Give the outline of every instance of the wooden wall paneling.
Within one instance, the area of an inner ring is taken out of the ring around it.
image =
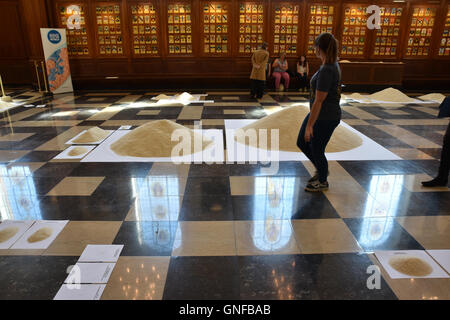
[[[271,42],[271,49],[270,51],[277,55],[281,52],[286,52],[287,57],[297,57],[300,53],[300,48],[299,48],[301,29],[300,27],[301,23],[300,18],[302,14],[302,2],[298,1],[294,1],[272,0],[270,8],[270,14],[271,16],[270,21],[269,34]]]
[[[195,57],[198,51],[198,45],[197,41],[198,35],[196,32],[198,27],[197,20],[196,7],[194,1],[187,0],[183,1],[171,0],[167,2],[166,8],[164,13],[167,20],[167,28],[165,32],[167,45],[167,57]],[[181,34],[182,27],[184,27],[185,33]],[[181,42],[184,37],[184,43]]]
[[[51,20],[54,27],[66,29],[68,49],[70,58],[73,59],[87,59],[92,58],[95,46],[93,44],[94,39],[90,36],[92,29],[90,23],[91,19],[89,6],[89,2],[84,0],[77,1],[61,0],[54,3],[52,7],[53,17]],[[77,5],[81,8],[82,12],[80,13],[82,20],[80,24],[81,29],[77,30],[71,30],[67,24],[67,21],[71,15],[69,9],[70,5]]]
[[[152,58],[161,56],[160,39],[161,29],[159,14],[159,1],[134,0],[134,1],[127,1],[127,17],[129,24],[127,29],[130,36],[130,58]]]
[[[338,11],[336,6],[337,2],[335,1],[324,1],[320,2],[311,2],[307,4],[305,16],[306,16],[305,25],[304,40],[304,50],[309,57],[315,58],[315,52],[313,46],[313,42],[318,35],[324,31],[333,33],[339,40],[340,36],[336,31],[336,26],[339,16],[337,15]],[[322,23],[324,18],[328,20],[326,24]]]
[[[407,24],[408,31],[405,37],[405,41],[403,43],[403,59],[426,60],[431,59],[433,56],[432,47],[433,49],[433,40],[437,32],[437,11],[440,5],[436,5],[436,1],[432,1],[428,2],[411,2],[409,12]],[[433,26],[425,24],[425,21],[431,21],[433,18]],[[427,54],[424,54],[425,50],[429,50]],[[428,45],[425,44],[429,41]],[[431,29],[431,35],[429,32]],[[421,44],[423,40],[424,44]],[[425,31],[426,33],[421,33]]]
[[[270,47],[269,32],[269,25],[270,14],[269,16],[270,5],[269,1],[254,0],[256,1],[238,1],[238,8],[236,12],[238,33],[237,56],[251,56],[252,52],[256,50],[264,41],[268,42]]]
[[[440,9],[439,8],[438,26],[436,34],[436,42],[433,48],[434,53],[433,54],[434,58],[441,59],[450,59],[450,1],[442,1]]]
[[[126,59],[129,54],[129,36],[127,31],[126,33],[127,27],[124,3],[121,1],[91,1],[92,12],[95,12],[92,25],[95,29],[95,42],[97,55],[96,59],[100,60],[105,59],[117,59],[119,58]]]
[[[342,20],[340,32],[339,31],[341,42],[341,57],[360,61],[368,58],[368,55],[370,44],[371,35],[370,30],[367,29],[366,22],[369,15],[366,13],[366,9],[371,3],[367,1],[352,2],[350,1],[344,1],[342,4],[342,9],[340,19]],[[349,54],[350,50],[352,54]]]
[[[407,15],[405,3],[394,3],[390,1],[384,1],[378,4],[380,7],[385,8],[384,13],[381,14],[381,29],[372,31],[372,36],[369,54],[370,59],[383,60],[397,60],[401,51],[401,37],[406,25],[402,23]]]
[[[232,56],[232,32],[233,10],[233,4],[231,0],[219,1],[200,1],[199,6],[199,43],[199,52],[201,57],[220,58]]]

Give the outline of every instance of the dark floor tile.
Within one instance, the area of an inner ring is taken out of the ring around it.
[[[376,175],[385,175],[408,174],[415,174],[422,173],[421,167],[417,166],[415,162],[407,160],[371,160],[369,161],[339,161],[339,164],[343,166],[345,170],[353,176]]]
[[[62,151],[32,151],[23,157],[15,161],[18,162],[45,162],[49,161],[59,154]]]
[[[143,177],[147,176],[152,166],[152,163],[136,162],[122,162],[118,163],[82,163],[75,169],[71,172],[71,176],[105,176],[128,177]]]
[[[423,216],[446,215],[450,215],[450,196],[448,192],[415,192],[411,194],[410,208],[413,210],[409,210],[409,215]],[[450,182],[448,185],[450,186]]]
[[[319,193],[308,193],[301,191],[295,197],[276,199],[269,199],[267,195],[241,196],[232,196],[233,215],[235,220],[264,220],[268,217],[275,219],[313,219],[340,218],[336,211],[323,194]]]
[[[145,178],[136,177],[126,178],[125,177],[107,176],[100,184],[92,194],[91,198],[97,202],[97,204],[113,205],[115,204],[119,205],[122,203],[130,203],[137,195],[137,193]]]
[[[195,178],[196,177],[227,177],[230,175],[229,170],[229,166],[224,164],[191,164],[190,167],[189,173],[189,177]]]
[[[60,288],[67,276],[67,268],[76,263],[79,257],[73,257],[67,256],[63,257],[59,256],[0,256],[0,295],[1,299],[10,300],[52,300]]]
[[[390,300],[397,298],[382,277],[380,289],[376,290],[367,289],[367,268],[373,264],[365,254],[347,254],[326,254],[292,255],[250,256],[239,257],[240,295],[241,300],[272,300],[276,299],[289,300],[371,300]]]
[[[121,254],[124,256],[170,256],[172,252],[174,242],[177,229],[177,222],[171,221],[158,221],[160,222],[142,221],[133,222],[129,221],[124,221],[113,243],[114,244],[123,244],[124,248]]]
[[[183,198],[183,202],[181,207],[179,219],[181,221],[233,221],[233,213],[231,196],[225,195],[215,195],[211,196],[205,195],[185,195]]]
[[[423,250],[423,248],[407,231],[403,229],[397,221],[392,217],[379,217],[375,218],[351,219],[343,219],[355,237],[359,244],[365,251],[384,250]]]
[[[442,148],[416,148],[419,150],[431,156],[435,159],[440,160],[442,151]]]
[[[38,177],[64,177],[69,176],[72,171],[77,167],[78,167],[79,163],[59,163],[53,162],[55,163],[47,163],[41,167],[33,173],[33,176]]]
[[[310,175],[303,164],[299,161],[284,161],[282,162],[273,162],[269,165],[255,164],[233,164],[229,165],[230,176],[290,176],[305,177],[309,177]],[[271,170],[268,172],[261,171],[262,168],[266,168],[266,170]]]
[[[415,166],[419,168],[420,173],[425,173],[433,177],[437,175],[440,163],[440,161],[438,160],[411,160],[410,162],[414,164]]]
[[[109,203],[99,203],[99,201],[93,197],[69,196],[48,196],[40,198],[39,205],[41,219],[48,220],[67,220],[90,221],[123,221],[127,215],[131,206],[131,202],[125,203],[126,202],[107,204]]]
[[[185,191],[185,195],[230,195],[230,186],[228,177],[210,177],[208,178],[203,177],[199,178],[188,178],[186,185]]]
[[[165,300],[236,300],[240,298],[239,289],[239,277],[238,258],[234,256],[232,257],[172,257],[169,266],[163,298]]]
[[[38,177],[34,176],[32,177],[34,185],[35,186],[33,186],[37,195],[45,195],[57,185],[64,177]]]
[[[100,126],[106,121],[102,120],[97,121],[91,120],[85,120],[78,124],[78,126]],[[102,129],[104,129],[103,126]]]

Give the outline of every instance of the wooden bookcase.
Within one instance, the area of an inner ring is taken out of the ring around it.
[[[123,32],[124,30],[124,25],[123,21],[124,17],[124,13],[122,1],[111,1],[107,2],[99,1],[95,3],[95,22],[96,30],[95,28],[96,35],[95,40],[97,52],[98,55],[104,57],[125,57],[129,50],[125,50],[125,45]]]
[[[434,32],[437,25],[436,17],[438,5],[418,4],[411,5],[408,23],[408,30],[404,44],[403,54],[405,59],[423,59],[431,56],[433,35],[437,32]]]
[[[286,53],[287,56],[292,56],[296,57],[299,54],[300,24],[302,10],[301,2],[295,2],[273,2],[271,9],[272,20],[271,29],[271,43],[270,52],[277,56],[282,52]]]
[[[134,57],[155,57],[160,56],[160,33],[159,10],[158,2],[144,1],[134,1],[128,3],[128,20],[130,23],[129,33],[131,36],[131,49]]]
[[[92,42],[93,38],[91,35],[92,29],[89,23],[89,5],[87,1],[57,1],[55,3],[57,18],[57,26],[61,28],[66,28],[68,48],[69,55],[71,59],[86,58],[91,58],[93,50]],[[78,13],[79,17],[74,18]]]
[[[374,59],[397,59],[401,54],[401,36],[404,29],[406,13],[406,5],[403,3],[391,3],[389,4],[384,4],[380,5],[381,15],[380,29],[373,30],[374,34],[371,49],[370,57]]]
[[[167,42],[168,44],[167,51],[169,55],[193,55],[193,37],[194,33],[192,20],[193,18],[192,5],[192,1],[173,1],[167,3]]]
[[[439,43],[437,52],[437,56],[440,58],[449,58],[450,56],[450,5],[447,5],[447,12],[445,16],[445,20],[444,25],[442,29],[441,36]]]
[[[407,0],[403,2],[381,0],[376,3],[382,8],[381,30],[369,30],[365,24],[370,15],[366,13],[366,8],[373,3],[367,0],[322,0],[317,2],[309,0],[45,0],[51,19],[50,27],[67,28],[68,42],[72,71],[74,79],[101,79],[116,77],[123,79],[185,79],[188,85],[194,79],[224,83],[231,78],[246,81],[250,70],[249,57],[264,41],[268,42],[270,56],[278,56],[281,51],[286,52],[291,67],[302,53],[308,56],[312,73],[320,64],[314,53],[313,41],[320,32],[332,32],[339,41],[340,59],[355,62],[415,63],[414,68],[407,69],[407,76],[416,79],[432,79],[438,72],[440,79],[448,78],[445,67],[450,65],[450,0]],[[72,5],[80,6],[80,29],[70,30],[66,22],[73,13]],[[369,79],[363,71],[353,82]],[[364,68],[363,64],[355,65],[355,72]]]
[[[202,10],[201,15],[201,25],[200,29],[201,37],[201,52],[203,56],[230,56],[232,52],[231,26],[232,24],[232,1],[202,1],[201,6]]]
[[[239,1],[239,10],[238,14],[239,20],[239,26],[238,55],[250,55],[264,42],[266,14],[267,9],[263,1]]]
[[[307,9],[307,16],[306,21],[308,22],[306,30],[307,34],[305,41],[306,52],[308,56],[315,56],[314,46],[313,46],[315,38],[322,32],[329,32],[335,34],[336,30],[337,17],[338,7],[335,2],[328,2],[330,3],[322,2],[313,2],[308,4]]]
[[[366,26],[368,16],[366,10],[368,3],[344,3],[341,18],[342,24],[340,40],[341,38],[340,56],[344,58],[365,58],[367,55],[369,41],[368,40],[369,31]]]

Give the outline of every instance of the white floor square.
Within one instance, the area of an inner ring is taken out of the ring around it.
[[[301,152],[290,152],[282,151],[278,152],[278,156],[274,155],[269,151],[256,148],[247,145],[243,148],[246,152],[238,152],[242,148],[234,139],[234,134],[235,130],[242,128],[256,121],[255,119],[248,120],[238,119],[225,120],[226,139],[227,151],[227,161],[232,162],[248,162],[255,159],[266,161],[270,160],[275,161],[278,157],[278,161],[301,161],[308,160],[306,156]],[[332,161],[369,160],[402,160],[402,159],[344,122],[342,120],[340,125],[355,133],[362,138],[363,142],[361,146],[348,151],[331,153],[326,153],[327,159]]]

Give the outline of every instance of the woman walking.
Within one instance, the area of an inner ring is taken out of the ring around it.
[[[297,63],[297,66],[296,75],[299,82],[299,91],[304,92],[306,92],[309,86],[308,85],[309,65],[306,59],[306,55],[302,55]]]
[[[276,91],[279,91],[281,79],[282,78],[284,79],[284,83],[285,91],[287,91],[289,87],[290,79],[290,77],[287,71],[288,69],[288,63],[286,59],[286,56],[284,52],[282,52],[279,58],[275,59],[275,60],[272,67],[273,67],[273,76],[275,79],[275,85]]]
[[[335,129],[340,124],[341,114],[340,102],[341,92],[340,88],[341,78],[341,72],[337,61],[338,43],[334,36],[329,33],[321,33],[315,40],[314,44],[317,57],[321,59],[322,64],[318,71],[314,74],[311,80],[310,112],[304,120],[299,133],[297,141],[297,145],[314,165],[317,171],[315,175],[309,180],[305,190],[312,192],[323,191],[328,189],[329,185],[327,181],[328,171],[328,163],[325,154],[325,149]]]

